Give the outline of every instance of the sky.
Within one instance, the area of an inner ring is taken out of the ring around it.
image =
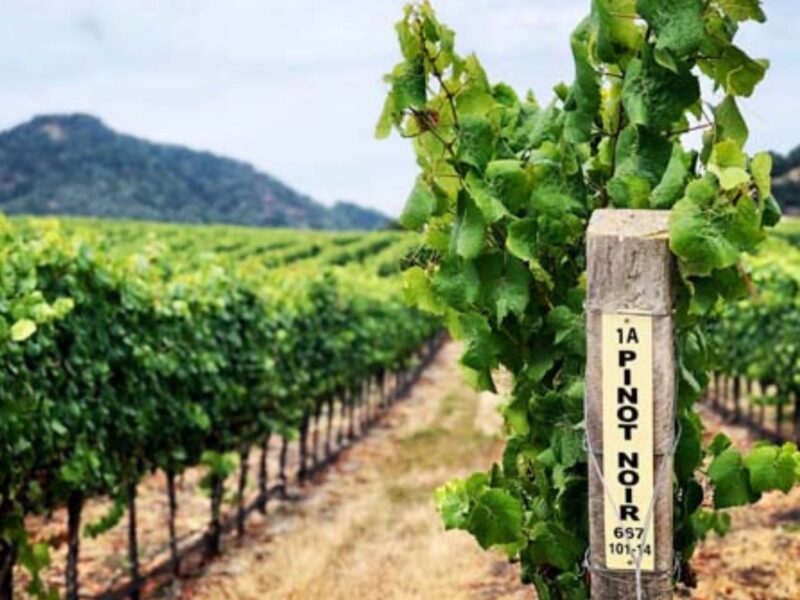
[[[82,112],[94,114],[119,131],[157,141],[180,144],[243,160],[325,203],[345,198],[395,215],[399,214],[417,171],[408,140],[375,141],[373,131],[387,88],[381,77],[399,60],[393,25],[402,12],[403,0],[84,0],[3,0],[0,4],[0,129],[8,129],[38,114]],[[550,100],[554,84],[573,79],[568,34],[588,9],[588,0],[434,0],[441,19],[455,29],[457,49],[462,54],[476,51],[493,82],[505,81],[521,91],[533,89],[542,103]],[[752,56],[771,58],[772,69],[757,93],[741,107],[752,129],[749,149],[773,149],[784,152],[800,144],[800,69],[800,12],[791,6],[797,0],[764,0],[770,20],[766,25],[746,24],[737,40]]]

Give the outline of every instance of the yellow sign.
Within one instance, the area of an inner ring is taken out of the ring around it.
[[[607,489],[604,500],[606,566],[611,569],[632,570],[636,568],[635,557],[641,556],[641,571],[654,571],[655,531],[652,514],[648,515],[654,486],[652,317],[627,314],[602,314],[603,467],[603,475]]]

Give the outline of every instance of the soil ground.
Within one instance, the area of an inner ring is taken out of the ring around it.
[[[249,519],[247,536],[240,541],[232,534],[225,538],[225,555],[158,594],[164,600],[361,599],[474,599],[478,600],[533,599],[536,594],[518,583],[518,569],[498,553],[483,552],[469,535],[460,531],[444,532],[432,498],[432,490],[450,478],[485,469],[501,455],[499,397],[475,392],[464,384],[456,362],[461,348],[453,343],[446,345],[403,402],[395,406],[382,422],[311,484],[295,490],[300,501],[273,503],[265,519],[256,513]],[[697,600],[800,599],[800,488],[788,495],[769,494],[755,507],[733,510],[733,530],[726,538],[711,537],[702,544],[693,563],[699,579],[698,588],[678,596]],[[81,569],[84,592],[93,595],[124,575],[125,529],[123,524],[111,532],[83,545]],[[162,478],[156,474],[140,485],[142,551],[146,562],[165,554],[166,504]],[[208,499],[197,492],[198,473],[191,472],[181,482],[179,530],[185,537],[201,532],[207,519]],[[724,430],[738,445],[747,446],[755,442],[745,429],[726,424],[710,412],[703,415],[710,432]],[[48,578],[54,583],[62,580],[63,548],[57,554]],[[91,519],[103,514],[104,505],[93,501],[86,511]],[[42,528],[57,536],[64,520],[57,514],[51,525]]]

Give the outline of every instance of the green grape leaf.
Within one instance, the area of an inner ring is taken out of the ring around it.
[[[681,58],[697,50],[705,36],[703,16],[704,4],[702,0],[638,0],[637,6],[640,14],[656,32],[657,36],[656,48],[669,51]]]
[[[467,175],[465,182],[466,188],[472,199],[482,213],[483,217],[489,225],[498,221],[509,214],[509,213],[502,201],[494,195],[492,191],[478,174],[471,170]]]
[[[769,62],[765,60],[754,60],[736,46],[729,45],[724,48],[719,57],[699,61],[701,66],[729,95],[750,97],[755,88],[763,79],[769,66]]]
[[[562,189],[546,184],[542,184],[534,189],[529,205],[532,212],[539,215],[537,219],[538,241],[544,245],[560,246],[578,238],[581,234],[585,226],[585,221],[575,212],[580,212],[580,206],[573,197]]]
[[[731,442],[730,438],[723,433],[718,433],[713,439],[709,446],[709,450],[711,451],[714,456],[717,456],[727,449],[731,446]]]
[[[491,158],[494,150],[495,136],[492,126],[487,119],[474,115],[466,115],[460,122],[458,133],[458,159],[463,163],[471,166],[482,172]]]
[[[664,130],[680,119],[688,108],[696,103],[700,97],[700,90],[697,78],[689,70],[683,70],[677,73],[661,66],[653,59],[645,60],[636,57],[629,63],[622,89],[622,101],[632,125],[640,125],[656,130]]]
[[[582,429],[561,426],[555,428],[551,437],[551,446],[554,450],[555,456],[561,466],[565,468],[570,468],[577,464],[586,460],[586,453],[584,443],[584,433]]]
[[[444,307],[434,291],[426,271],[417,265],[403,271],[403,281],[404,293],[407,301],[418,306],[422,309],[433,314],[442,314],[444,311]]]
[[[787,494],[796,483],[797,477],[796,470],[798,466],[798,454],[796,448],[792,444],[787,444],[782,447],[767,445],[756,447],[745,457],[744,463],[750,474],[750,481],[752,488],[755,492],[764,492],[778,489]]]
[[[730,531],[732,523],[730,514],[724,513],[716,512],[713,527],[714,531],[720,536],[724,536]]]
[[[690,169],[694,160],[694,155],[683,151],[680,144],[673,144],[672,155],[661,180],[651,194],[649,205],[657,210],[670,208],[683,196],[688,179],[691,173]]]
[[[600,107],[601,100],[599,76],[591,62],[589,48],[591,36],[591,22],[587,17],[573,34],[571,44],[575,63],[576,77],[565,104],[566,120],[564,131],[564,135],[569,141],[577,143],[588,141],[591,136],[591,128]]]
[[[499,324],[510,313],[520,316],[524,313],[530,298],[530,284],[532,279],[531,274],[525,264],[520,261],[509,257],[505,269],[504,276],[498,281],[494,290],[496,309],[496,319]]]
[[[537,111],[524,116],[524,127],[519,131],[518,136],[521,140],[525,140],[530,147],[540,147],[546,140],[555,143],[560,139],[562,130],[564,126],[564,113],[559,109],[555,100],[546,109]],[[575,121],[571,125],[576,126]]]
[[[506,423],[511,429],[515,433],[521,436],[526,436],[530,431],[530,423],[528,419],[528,411],[527,402],[517,396],[510,402],[504,406],[502,412]]]
[[[554,522],[541,522],[534,525],[529,535],[530,539],[530,549],[534,560],[537,564],[553,566],[557,568],[567,570],[579,561],[585,551],[584,544],[562,526]]]
[[[636,0],[592,0],[591,9],[591,23],[596,32],[596,46],[598,57],[603,62],[616,62],[621,55],[638,49],[643,39],[643,33],[641,27],[636,23],[635,18],[637,10]]]
[[[752,198],[749,194],[743,194],[737,201],[732,219],[729,225],[728,237],[743,251],[749,251],[754,249],[756,244],[762,240],[764,236],[761,226],[761,216]]]
[[[464,482],[460,480],[452,480],[435,490],[434,495],[438,510],[441,514],[446,529],[462,529],[466,527],[469,510],[469,496]]]
[[[375,128],[375,137],[378,139],[384,139],[389,137],[395,120],[395,111],[396,101],[393,94],[389,93],[384,103],[383,109]]]
[[[696,416],[693,414],[690,416],[685,415],[680,418],[681,429],[681,433],[675,453],[675,471],[680,480],[685,481],[693,476],[695,469],[702,463],[703,457],[703,452],[700,440],[700,436],[701,426]]]
[[[738,144],[731,140],[724,140],[715,145],[711,155],[710,164],[720,168],[739,168],[744,169],[747,161],[747,157]]]
[[[700,180],[691,183],[687,188],[687,195],[675,205],[670,215],[670,248],[681,260],[681,266],[685,273],[692,275],[709,275],[713,269],[721,269],[735,264],[739,257],[739,250],[727,237],[726,221],[730,221],[733,217],[729,208],[719,208],[712,205],[717,193],[714,188],[708,181]]]
[[[737,21],[741,21],[754,20],[762,23],[766,21],[766,16],[762,10],[760,0],[717,0],[720,6],[729,17]]]
[[[537,225],[535,218],[526,218],[511,223],[508,228],[508,235],[506,241],[506,246],[510,253],[520,259],[528,261],[536,258]]]
[[[501,489],[490,489],[477,498],[475,505],[470,512],[466,528],[475,536],[482,548],[487,548],[502,544],[509,544],[520,541],[522,537],[523,509],[521,502]]]
[[[464,116],[468,115],[480,117],[485,117],[497,104],[494,97],[485,85],[478,85],[472,80],[461,89],[455,99],[458,114]]]
[[[509,85],[501,82],[493,86],[492,93],[493,98],[499,103],[506,107],[513,108],[518,105],[519,99],[514,89]]]
[[[419,56],[414,60],[400,63],[389,77],[392,84],[392,95],[394,99],[394,112],[399,112],[408,107],[419,108],[424,106],[427,100],[426,83],[426,78],[423,58]]]
[[[762,219],[762,225],[766,227],[771,227],[775,225],[779,222],[782,215],[780,206],[777,202],[774,197],[770,195],[766,200],[764,207]]]
[[[771,175],[773,162],[771,153],[763,152],[755,155],[752,160],[750,169],[761,199],[765,199],[771,196],[772,192],[771,187]]]
[[[466,344],[466,348],[461,358],[461,364],[475,372],[477,378],[474,383],[478,389],[491,391],[495,390],[491,372],[495,367],[497,362],[498,348],[486,318],[481,315],[473,313],[463,313],[460,318]]]
[[[718,140],[730,139],[734,141],[740,148],[744,148],[748,138],[749,132],[746,124],[740,112],[735,99],[733,96],[728,95],[715,109],[715,118],[716,136]]]
[[[706,510],[702,509],[692,516],[692,525],[697,534],[700,539],[704,539],[711,530],[723,537],[730,530],[731,524],[731,520],[730,515],[719,511]]]
[[[759,496],[750,486],[750,480],[741,455],[737,450],[728,448],[715,457],[708,469],[708,474],[714,488],[713,500],[715,509],[719,509],[748,504]]]
[[[428,220],[434,212],[436,207],[436,199],[433,192],[427,183],[420,178],[418,178],[406,203],[406,205],[399,219],[404,228],[416,230],[423,226]]]
[[[59,319],[63,318],[73,311],[75,307],[75,301],[71,298],[63,297],[59,297],[53,304],[52,308],[53,308],[55,318]]]
[[[555,307],[551,310],[547,317],[547,323],[552,327],[555,332],[554,343],[558,345],[565,341],[577,340],[579,346],[583,346],[585,324],[582,318],[576,314],[568,307],[563,305]]]
[[[444,260],[431,281],[431,285],[437,296],[446,301],[449,305],[463,309],[477,301],[480,291],[480,279],[473,263],[453,258],[449,258]]]
[[[750,183],[750,176],[745,169],[734,167],[722,169],[715,170],[711,170],[717,174],[722,189],[726,191],[732,190]]]
[[[486,179],[494,197],[498,198],[511,212],[518,212],[526,206],[531,193],[531,181],[528,173],[519,160],[495,160],[488,164],[486,170]]]
[[[486,227],[486,223],[481,212],[471,198],[466,195],[463,199],[464,208],[459,217],[457,218],[454,229],[454,238],[456,245],[456,253],[460,256],[466,259],[472,259],[478,256],[481,252],[483,248]]]
[[[663,180],[674,153],[673,145],[653,130],[630,125],[621,132],[617,145],[616,160],[617,167],[613,178],[608,184],[608,191],[614,205],[618,207],[645,208],[650,206],[651,193]],[[662,188],[660,195],[667,191]]]
[[[736,142],[731,139],[727,139],[714,146],[708,166],[708,170],[716,176],[723,190],[729,191],[749,183],[750,179],[749,173],[745,170],[747,157]]]

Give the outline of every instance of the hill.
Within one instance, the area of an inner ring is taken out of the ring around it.
[[[0,209],[9,214],[61,214],[196,223],[225,223],[245,225],[327,229],[373,229],[385,226],[390,221],[381,213],[346,202],[340,202],[330,209],[245,163],[227,158],[174,145],[158,144],[114,131],[92,115],[40,115],[30,121],[0,134]]]
[[[800,145],[785,156],[773,152],[773,194],[786,213],[800,213]]]
[[[372,209],[366,208],[351,202],[345,201],[337,201],[330,210],[333,215],[335,222],[347,225],[340,225],[340,228],[346,228],[364,230],[369,230],[385,228],[391,224],[390,220],[382,212]]]

